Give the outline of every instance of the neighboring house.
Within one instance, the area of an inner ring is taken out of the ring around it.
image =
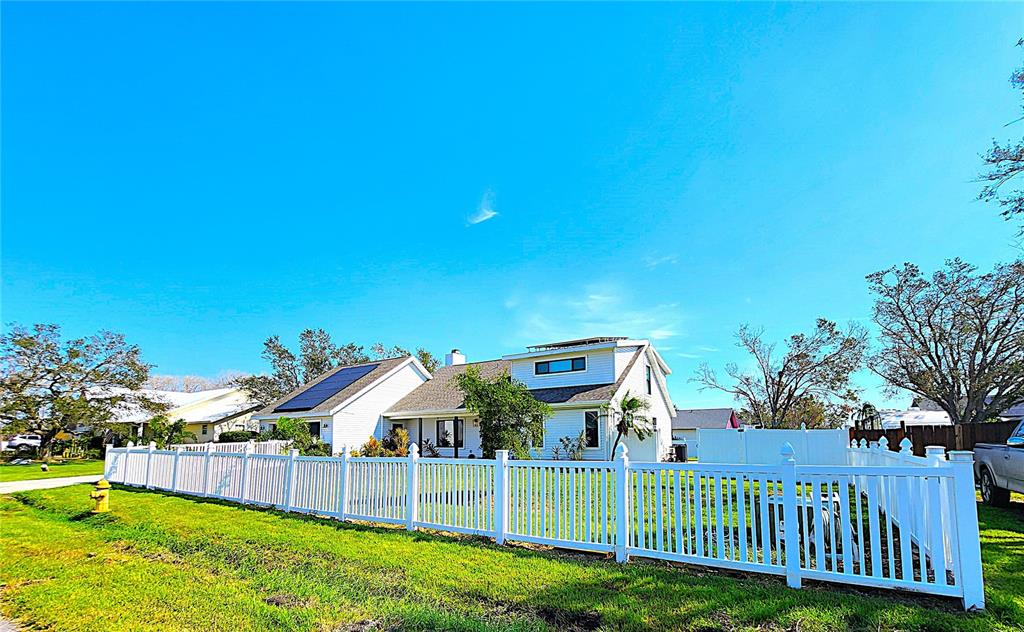
[[[686,443],[691,455],[697,455],[698,429],[739,429],[741,424],[733,408],[708,408],[706,409],[676,409],[672,424],[672,443]]]
[[[880,417],[882,429],[898,429],[902,427],[917,426],[948,426],[952,424],[949,414],[939,409],[924,409],[913,407],[905,411],[897,410],[882,410],[878,411]]]
[[[225,431],[250,429],[250,419],[255,408],[250,402],[247,394],[239,388],[221,388],[195,392],[164,391],[148,389],[139,391],[148,398],[168,404],[169,408],[163,415],[171,422],[182,420],[186,422],[186,431],[194,434],[198,443],[214,441]],[[145,426],[153,414],[136,407],[131,407],[121,412],[114,421],[133,425],[133,434],[141,435]]]
[[[527,386],[535,398],[550,405],[554,412],[546,422],[543,445],[536,448],[538,456],[548,458],[562,437],[576,437],[583,433],[586,443],[584,458],[590,460],[609,460],[615,436],[614,421],[604,408],[612,401],[617,401],[627,392],[644,397],[652,404],[647,416],[653,420],[654,434],[640,442],[632,434],[624,440],[632,460],[653,462],[666,455],[670,447],[673,405],[664,380],[671,370],[647,340],[632,340],[621,336],[573,340],[529,347],[525,353],[505,355],[500,359],[467,364],[465,357],[457,349],[446,355],[445,365],[437,369],[433,376],[387,409],[382,415],[387,421],[384,433],[396,426],[405,427],[413,441],[433,443],[444,456],[482,456],[478,418],[466,409],[463,395],[453,379],[472,365],[486,378],[506,373]]]
[[[272,429],[281,417],[304,419],[309,425],[310,432],[332,446],[332,452],[338,453],[343,445],[357,449],[372,436],[381,438],[391,427],[384,428],[382,413],[432,377],[416,358],[410,356],[387,359],[335,368],[256,412],[253,416],[263,430]]]

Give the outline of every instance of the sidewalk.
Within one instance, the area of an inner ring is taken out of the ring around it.
[[[99,475],[89,475],[85,476],[66,477],[8,482],[0,483],[0,494],[9,494],[15,492],[63,487],[77,484],[88,483],[93,483],[99,480],[103,476]]]

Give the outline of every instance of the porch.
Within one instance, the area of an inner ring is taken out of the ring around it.
[[[482,458],[479,417],[474,416],[448,415],[426,416],[411,418],[385,418],[382,431],[386,434],[396,427],[403,427],[409,434],[409,441],[417,443],[421,455],[426,456],[423,445],[428,442],[435,447],[440,457],[447,458]]]

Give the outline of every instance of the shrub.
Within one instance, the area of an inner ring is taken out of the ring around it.
[[[220,434],[217,440],[218,443],[240,443],[255,439],[259,436],[259,433],[248,431],[225,431]]]
[[[391,431],[385,436],[382,445],[387,456],[406,457],[409,453],[409,435],[406,429],[398,427],[393,427]]]

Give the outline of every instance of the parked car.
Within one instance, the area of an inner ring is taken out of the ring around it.
[[[22,434],[20,435],[16,435],[9,440],[7,444],[7,449],[21,451],[40,448],[42,437],[37,434]]]
[[[1004,444],[976,444],[974,448],[976,478],[980,485],[983,501],[987,504],[1003,507],[1008,506],[1011,491],[1024,494],[1024,420],[1016,428]]]

